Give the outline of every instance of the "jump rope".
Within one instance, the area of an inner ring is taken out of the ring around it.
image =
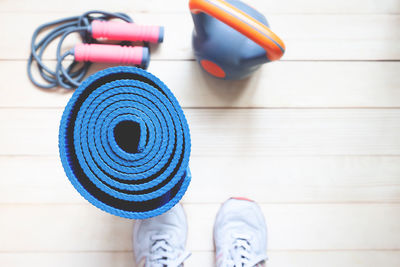
[[[159,43],[163,41],[164,33],[164,28],[159,26],[141,25],[134,23],[131,17],[123,13],[114,13],[102,11],[89,11],[79,16],[69,17],[46,23],[40,26],[34,31],[31,42],[31,53],[29,57],[27,69],[29,78],[36,86],[46,89],[54,88],[60,86],[69,89],[73,89],[79,86],[84,78],[93,62],[113,63],[124,65],[135,65],[143,68],[147,68],[150,59],[148,42],[155,43]],[[55,69],[51,69],[43,60],[43,55],[46,48],[59,37],[56,53],[56,65]],[[82,43],[76,44],[74,48],[62,53],[62,46],[65,38],[73,33],[79,33]],[[39,82],[32,76],[32,66],[36,64],[41,76],[45,82]],[[68,56],[73,56],[74,60],[65,69],[62,64]],[[117,41],[123,41],[117,45],[101,43],[106,40]],[[145,42],[145,46],[133,46],[132,42]],[[39,40],[39,35],[45,31],[49,32]],[[79,62],[83,62],[82,66],[77,66]]]

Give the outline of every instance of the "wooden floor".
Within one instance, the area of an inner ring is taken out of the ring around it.
[[[64,175],[58,156],[57,138],[60,116],[71,93],[40,91],[31,84],[26,75],[26,63],[31,35],[36,26],[56,18],[78,14],[91,9],[128,12],[137,22],[166,25],[165,42],[158,48],[153,48],[149,71],[155,74],[171,88],[184,108],[191,127],[193,143],[191,162],[193,180],[183,202],[189,221],[188,249],[194,253],[185,266],[213,266],[212,224],[220,203],[232,195],[248,196],[259,202],[265,214],[269,228],[269,267],[378,267],[400,267],[400,0],[247,0],[266,15],[272,27],[286,42],[287,52],[282,61],[266,65],[249,79],[237,82],[219,81],[204,74],[194,60],[190,42],[192,23],[186,1],[127,0],[76,0],[60,1],[0,0],[0,78],[0,266],[81,267],[134,266],[131,239],[133,221],[115,217],[98,210],[82,199]],[[54,49],[45,56],[47,60],[54,63]]]

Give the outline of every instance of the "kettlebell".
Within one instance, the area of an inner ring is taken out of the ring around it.
[[[263,15],[253,8],[238,0],[189,0],[189,6],[194,24],[194,29],[192,39],[192,43],[195,55],[202,68],[212,76],[223,79],[241,79],[247,77],[265,63],[280,59],[284,53],[285,49],[285,45],[281,39],[269,29],[269,25],[264,15]]]

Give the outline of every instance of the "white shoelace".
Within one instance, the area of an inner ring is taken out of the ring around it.
[[[151,254],[145,267],[180,267],[183,263],[191,254],[190,252],[177,250],[170,245],[168,241],[171,237],[167,234],[156,234],[150,237],[153,242],[151,249]]]
[[[234,237],[234,241],[229,249],[228,253],[226,253],[227,257],[224,260],[222,266],[227,267],[253,267],[262,262],[268,259],[267,258],[266,254],[257,255],[253,253],[250,240],[251,240],[250,236],[242,234],[236,234],[232,237]]]

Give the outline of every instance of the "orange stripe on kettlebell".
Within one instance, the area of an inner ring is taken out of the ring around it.
[[[226,75],[223,69],[220,67],[215,63],[209,60],[201,60],[200,63],[203,68],[209,73],[214,76],[220,78],[224,78]]]
[[[222,0],[190,0],[189,5],[190,10],[195,14],[202,12],[206,13],[211,16],[214,17],[230,26],[243,34],[258,44],[266,50],[269,61],[277,60],[283,55],[285,48],[283,41],[266,26],[239,9]]]

